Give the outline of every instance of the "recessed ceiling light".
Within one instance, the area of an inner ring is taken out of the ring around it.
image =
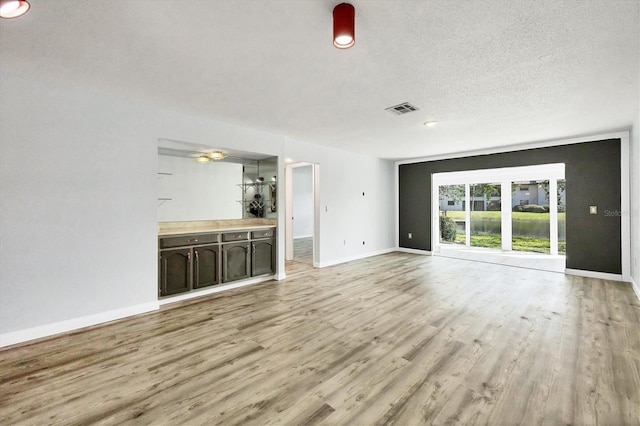
[[[197,162],[202,163],[206,163],[212,160],[207,156],[206,155],[202,155],[196,158],[196,160]]]
[[[438,123],[437,121],[433,120],[429,121],[427,121],[423,123],[424,126],[429,127],[433,127],[437,125]]]
[[[293,161],[291,158],[287,158],[286,157],[285,162],[290,163]]]

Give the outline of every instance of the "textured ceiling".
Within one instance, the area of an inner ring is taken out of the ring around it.
[[[331,39],[331,10],[339,1],[309,0],[212,0],[208,1],[174,0],[32,0],[32,10],[21,19],[0,21],[0,69],[148,101],[164,107],[207,116],[289,136],[295,140],[327,145],[384,158],[408,158],[510,145],[527,142],[627,129],[639,112],[640,0],[466,1],[356,0],[356,45],[349,50],[334,49]],[[397,117],[384,109],[406,101],[418,107],[418,111]],[[435,128],[426,128],[421,124],[428,120],[440,121]]]

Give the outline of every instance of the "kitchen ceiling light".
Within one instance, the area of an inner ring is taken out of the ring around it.
[[[30,6],[29,1],[21,0],[0,0],[0,17],[7,19],[15,18],[19,17],[23,15],[29,10]]]
[[[220,151],[215,151],[209,154],[209,158],[215,160],[221,160],[227,157],[227,154],[224,153]]]
[[[206,163],[210,161],[211,160],[208,156],[204,155],[202,155],[196,158],[196,160],[197,162],[202,163]]]
[[[355,9],[351,4],[345,3],[341,3],[334,8],[333,13],[333,43],[336,48],[345,49],[352,47],[355,43]]]
[[[437,125],[439,123],[436,121],[427,121],[422,124],[427,127],[433,127]]]

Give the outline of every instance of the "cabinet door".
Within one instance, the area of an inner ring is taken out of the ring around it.
[[[244,243],[230,244],[223,244],[223,281],[228,282],[245,278],[250,277],[250,255],[249,242]]]
[[[171,295],[191,290],[191,248],[187,249],[179,249],[160,252],[160,283],[159,288],[161,296]]]
[[[219,246],[217,245],[209,246],[195,247],[193,248],[194,258],[194,263],[193,288],[200,288],[217,284],[219,283]]]
[[[275,243],[274,239],[267,239],[265,240],[257,240],[252,242],[252,276],[256,276],[266,274],[270,274],[274,272],[275,254]]]

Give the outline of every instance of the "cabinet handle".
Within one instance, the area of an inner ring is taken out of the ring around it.
[[[166,291],[167,287],[167,268],[168,260],[169,259],[165,258],[163,260],[163,290]]]
[[[225,249],[223,249],[222,252],[223,263],[223,267],[222,276],[223,282],[226,282],[227,280],[227,276],[228,270],[227,272],[228,267],[227,262],[227,253]]]
[[[199,284],[199,255],[197,251],[198,250],[194,250],[195,262],[195,283],[197,287]]]
[[[252,249],[251,252],[251,271],[253,274],[253,268],[255,268],[255,244],[252,244],[253,251]],[[248,249],[250,248],[248,247],[247,247]]]

